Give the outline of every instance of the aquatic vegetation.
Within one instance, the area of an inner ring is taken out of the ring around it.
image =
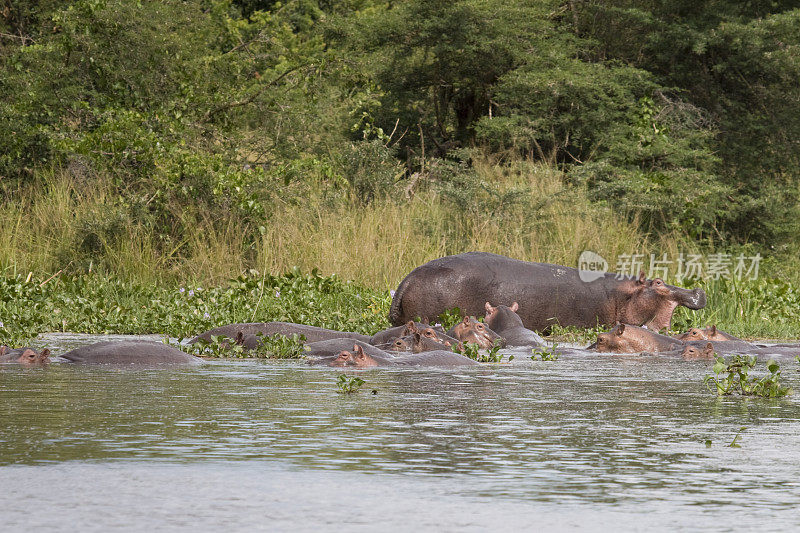
[[[219,286],[202,287],[197,284],[165,285],[148,284],[91,274],[57,276],[49,280],[38,279],[31,274],[0,274],[0,344],[23,344],[46,331],[66,331],[102,334],[138,334],[159,333],[178,338],[190,337],[219,325],[238,322],[285,321],[369,334],[389,326],[387,319],[390,301],[384,292],[372,290],[334,276],[321,276],[316,269],[307,274],[294,269],[280,276],[264,275],[254,271],[239,276]]]
[[[581,344],[590,344],[595,342],[598,334],[606,330],[607,328],[599,326],[592,328],[580,328],[573,326],[567,326],[554,325],[550,327],[548,339],[556,339],[562,342],[567,342]]]
[[[741,433],[747,428],[745,427],[741,427],[734,437],[732,441],[727,445],[727,447],[736,448],[741,448],[739,441],[741,437]]]
[[[354,376],[348,376],[342,373],[337,380],[338,393],[343,394],[349,394],[356,393],[365,383],[364,379]],[[373,390],[372,393],[376,394],[377,390]]]
[[[248,349],[226,336],[222,335],[212,335],[210,341],[200,339],[192,345],[173,344],[178,348],[188,353],[203,357],[236,358],[301,359],[305,353],[304,346],[305,336],[294,334],[290,336],[286,336],[279,334],[265,336],[260,333],[256,335],[259,343],[252,349]]]
[[[532,349],[531,360],[536,360],[538,356],[538,358],[543,361],[554,361],[558,360],[559,356],[557,352],[558,343],[554,341],[552,347],[548,348],[546,345]]]
[[[755,356],[734,355],[727,363],[723,357],[717,357],[716,362],[712,369],[715,375],[708,375],[703,379],[709,390],[716,390],[718,395],[730,395],[734,393],[738,393],[743,396],[757,396],[769,398],[783,397],[791,393],[791,388],[780,383],[781,374],[779,364],[773,360],[769,360],[766,364],[768,374],[760,378],[749,376],[749,371],[755,367],[757,360]],[[714,389],[710,387],[713,382]]]
[[[456,346],[452,347],[453,352],[457,353],[481,363],[498,363],[502,362],[504,356],[499,353],[500,347],[500,341],[496,340],[493,346],[482,354],[482,352],[477,344],[468,342],[462,343],[462,347]],[[508,359],[509,362],[513,360],[515,356],[511,355]]]
[[[457,324],[462,320],[463,314],[458,306],[445,311],[439,315],[438,320],[439,322],[446,331],[453,327]]]

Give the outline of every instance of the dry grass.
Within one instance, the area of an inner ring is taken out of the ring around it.
[[[664,235],[657,243],[644,239],[634,223],[603,206],[590,203],[581,192],[564,187],[559,173],[545,166],[521,162],[503,166],[486,160],[475,163],[480,178],[501,190],[530,189],[531,203],[512,210],[471,216],[458,213],[432,189],[420,190],[411,201],[379,201],[364,205],[326,202],[315,196],[298,205],[279,204],[254,247],[246,242],[247,229],[237,220],[217,220],[187,210],[191,231],[175,244],[167,246],[158,241],[158,236],[132,224],[122,230],[122,238],[102,242],[102,252],[92,264],[94,269],[145,282],[176,279],[216,283],[250,269],[279,274],[295,266],[306,271],[316,267],[324,274],[335,274],[375,288],[393,288],[412,268],[443,255],[473,250],[492,252],[527,260],[576,265],[579,252],[588,249],[610,258],[622,253],[649,253],[654,249],[672,252],[682,247],[680,236]],[[72,264],[71,248],[81,239],[81,213],[102,213],[114,197],[112,188],[101,180],[81,183],[55,171],[42,180],[42,185],[19,195],[0,209],[0,265],[6,268],[45,274],[67,267],[86,268],[85,264]]]

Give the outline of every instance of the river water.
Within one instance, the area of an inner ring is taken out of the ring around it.
[[[190,369],[132,370],[77,367],[55,363],[44,369],[22,369],[7,365],[0,370],[0,482],[5,504],[0,511],[0,531],[318,531],[322,530],[407,531],[630,530],[791,530],[800,526],[800,401],[796,394],[780,400],[719,398],[702,384],[710,364],[663,357],[619,356],[563,356],[556,361],[531,361],[519,350],[514,364],[450,370],[418,369],[379,369],[346,372],[366,381],[359,393],[337,394],[339,370],[309,366],[300,361],[220,360]],[[52,334],[37,342],[61,350],[100,339],[96,337]],[[783,381],[800,389],[797,362],[782,360]],[[741,429],[738,447],[727,447]]]

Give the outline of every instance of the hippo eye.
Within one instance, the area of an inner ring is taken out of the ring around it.
[[[662,285],[663,283],[663,281],[662,280],[657,278],[654,282],[655,285]]]
[[[476,329],[481,330],[485,329],[484,328],[483,324],[479,323],[476,325]]]

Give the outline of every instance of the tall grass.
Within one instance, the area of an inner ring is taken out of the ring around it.
[[[189,228],[179,241],[166,246],[149,228],[128,219],[92,237],[99,241],[99,249],[84,251],[87,234],[106,218],[115,216],[113,186],[101,176],[92,181],[77,180],[60,171],[43,172],[37,185],[20,192],[0,210],[0,266],[43,274],[66,270],[92,269],[129,279],[157,282],[174,278],[216,283],[252,268],[263,273],[280,274],[295,266],[307,272],[316,266],[324,274],[335,274],[368,286],[386,289],[394,287],[413,268],[439,256],[471,250],[488,251],[528,260],[575,265],[580,252],[588,248],[610,258],[620,253],[648,252],[653,248],[678,248],[680,239],[672,234],[652,243],[638,232],[636,223],[619,216],[606,207],[590,203],[580,192],[564,186],[559,173],[543,165],[501,165],[481,160],[475,165],[480,179],[502,191],[528,189],[535,210],[524,205],[487,213],[454,212],[453,204],[433,187],[423,188],[408,201],[404,196],[362,204],[356,201],[330,201],[318,190],[300,202],[275,204],[254,246],[247,236],[252,229],[234,219],[219,219],[186,207],[184,226]]]

